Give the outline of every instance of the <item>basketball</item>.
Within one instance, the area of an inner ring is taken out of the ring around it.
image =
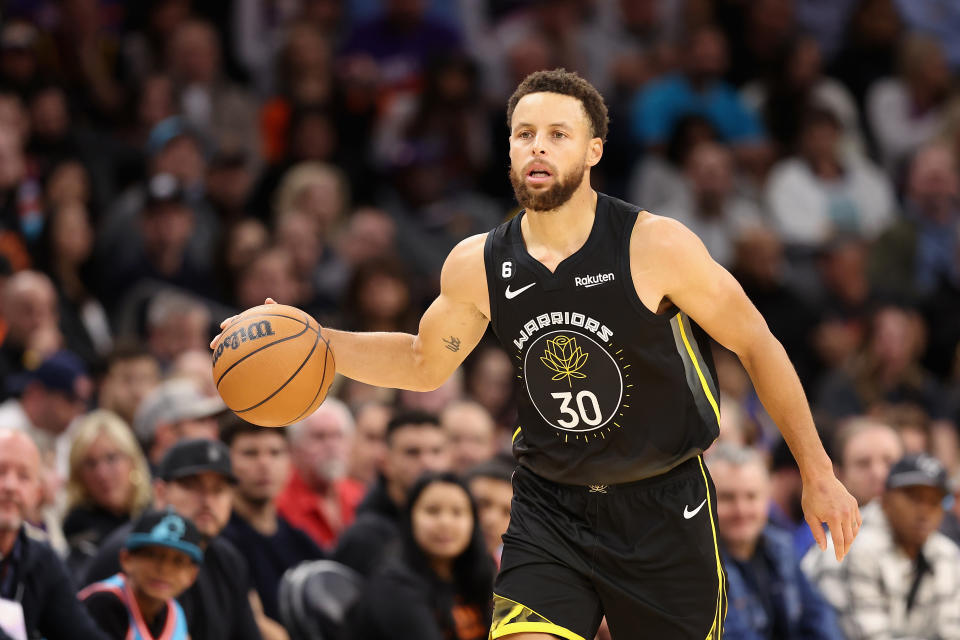
[[[316,321],[300,309],[286,305],[270,304],[251,308],[235,318],[222,332],[213,352],[213,379],[224,403],[241,418],[256,425],[273,427],[290,425],[309,416],[324,400],[335,374],[334,353]]]

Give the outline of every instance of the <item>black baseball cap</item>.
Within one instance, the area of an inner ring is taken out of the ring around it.
[[[171,509],[163,511],[149,510],[143,513],[134,524],[133,528],[125,543],[125,549],[133,550],[149,546],[163,546],[180,551],[188,555],[197,564],[201,564],[203,557],[203,552],[200,545],[203,539],[199,531],[192,521],[176,513]]]
[[[896,489],[914,486],[928,486],[942,490],[945,494],[949,492],[949,484],[947,472],[940,462],[935,458],[926,454],[908,454],[892,466],[886,482],[886,489]]]
[[[228,448],[222,442],[205,439],[188,439],[176,443],[167,451],[160,463],[158,471],[159,477],[165,481],[170,481],[205,472],[213,472],[221,474],[232,483],[237,482],[232,472]]]

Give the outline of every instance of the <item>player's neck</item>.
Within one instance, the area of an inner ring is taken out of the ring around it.
[[[589,179],[585,177],[584,182],[567,202],[555,210],[543,212],[527,209],[521,223],[521,230],[528,252],[536,259],[546,262],[551,258],[563,259],[576,252],[585,243],[591,232],[595,218],[597,194],[589,185]]]

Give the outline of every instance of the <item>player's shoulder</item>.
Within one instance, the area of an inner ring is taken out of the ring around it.
[[[703,245],[698,237],[688,228],[678,220],[665,216],[658,215],[642,209],[638,214],[633,230],[631,240],[631,247],[635,250],[639,249],[643,255],[649,254],[654,257],[661,257],[665,255],[674,255],[678,252],[682,253],[699,249]]]
[[[484,248],[488,233],[481,233],[463,239],[451,250],[446,259],[443,268],[444,277],[453,276],[458,278],[483,275],[484,259]]]
[[[486,282],[486,275],[484,257],[484,248],[488,233],[481,233],[466,238],[458,243],[449,253],[444,263],[441,274],[441,289],[446,293],[458,292],[465,293],[481,287],[485,292]]]

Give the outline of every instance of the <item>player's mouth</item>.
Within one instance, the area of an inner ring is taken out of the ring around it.
[[[553,177],[553,173],[546,165],[539,163],[533,163],[526,168],[526,179],[529,183],[536,184],[540,184],[548,182]]]

